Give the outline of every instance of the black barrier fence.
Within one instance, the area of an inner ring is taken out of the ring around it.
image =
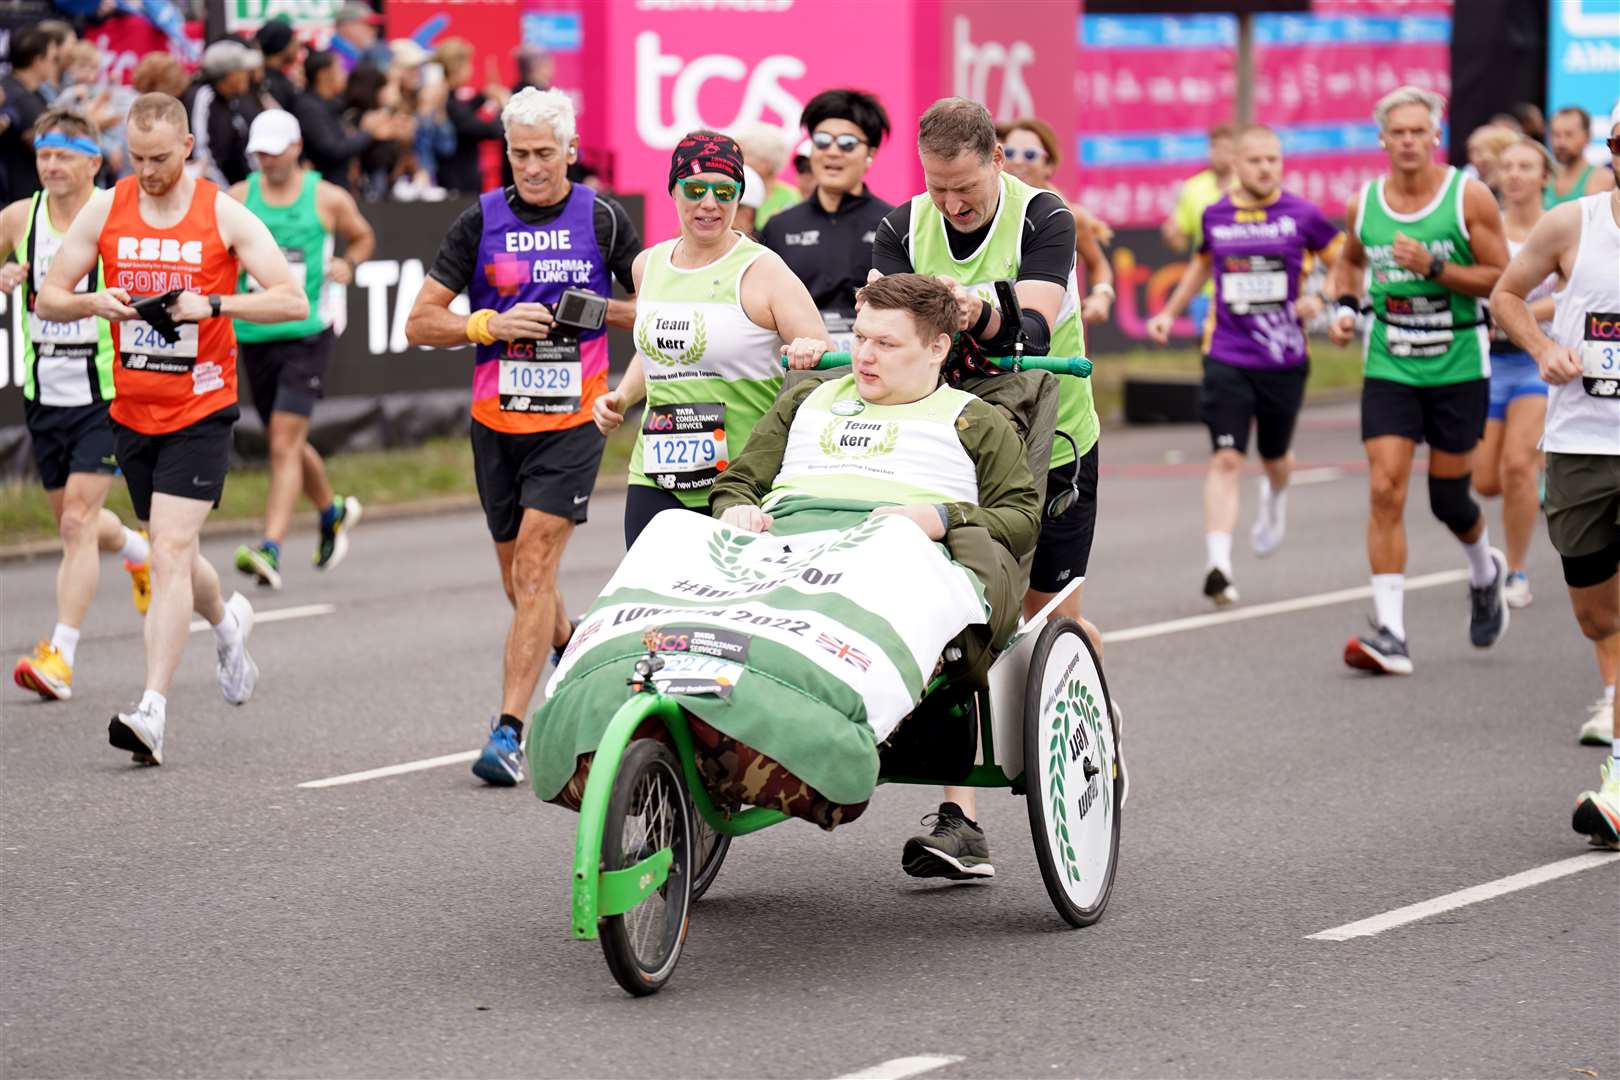
[[[357,268],[355,284],[328,290],[339,339],[327,382],[327,398],[315,412],[310,438],[323,453],[410,445],[431,437],[466,431],[472,360],[472,349],[428,350],[408,347],[404,336],[405,320],[443,236],[470,200],[432,204],[367,204],[364,208],[378,235],[374,257]],[[1150,347],[1145,322],[1162,307],[1185,266],[1185,256],[1168,249],[1155,230],[1123,230],[1107,250],[1118,296],[1110,322],[1086,328],[1088,353],[1106,363],[1109,354]],[[0,297],[6,311],[0,319],[0,353],[12,359],[0,374],[0,476],[14,479],[32,475],[33,465],[23,419],[20,314],[11,310],[10,297]],[[263,429],[250,406],[245,378],[240,380],[244,414],[235,439],[238,454],[249,461],[265,456]],[[619,373],[634,353],[629,333],[610,332],[611,365]],[[1196,343],[1196,329],[1186,316],[1177,323],[1177,347],[1185,348]],[[643,202],[640,196],[618,196],[633,221],[643,221]]]
[[[473,201],[464,199],[435,203],[367,203],[361,207],[377,233],[377,247],[371,259],[357,267],[353,285],[329,287],[323,297],[338,336],[323,403],[315,410],[310,440],[324,453],[410,445],[434,436],[466,432],[473,358],[471,346],[448,350],[413,349],[405,341],[405,322],[441,241],[458,215]],[[31,476],[34,468],[23,416],[22,315],[11,296],[0,296],[0,355],[10,359],[0,370],[0,476],[13,479]],[[263,428],[252,409],[246,377],[239,380],[243,417],[236,434],[236,450],[242,458],[251,460],[265,456]],[[621,371],[634,352],[629,333],[611,331],[610,356],[614,371]],[[617,197],[639,229],[644,204],[639,196]]]

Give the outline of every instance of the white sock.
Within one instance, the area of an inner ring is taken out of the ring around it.
[[[1268,477],[1261,477],[1261,512],[1265,520],[1273,526],[1283,524],[1285,520],[1288,489],[1285,487],[1279,491],[1272,486]]]
[[[213,626],[213,632],[217,643],[224,646],[233,647],[241,640],[241,627],[235,612],[227,605],[224,616],[221,621]]]
[[[119,553],[122,558],[132,563],[139,564],[147,561],[150,554],[150,545],[146,538],[134,530],[124,527],[124,544]]]
[[[54,626],[51,643],[61,654],[70,668],[75,663],[76,649],[81,633],[79,629],[59,623]]]
[[[1219,570],[1230,578],[1232,571],[1231,564],[1232,534],[1228,532],[1205,532],[1207,562],[1209,566]]]
[[[1482,527],[1480,534],[1475,542],[1463,545],[1468,564],[1470,585],[1477,588],[1492,584],[1495,580],[1498,572],[1497,565],[1491,555],[1487,528]]]
[[[1608,684],[1604,687],[1603,700],[1612,705],[1615,699],[1616,693],[1616,688],[1615,684]]]
[[[152,689],[147,689],[144,693],[138,708],[146,710],[160,718],[166,717],[166,696]]]
[[[1405,640],[1403,601],[1404,587],[1404,574],[1375,574],[1370,576],[1377,621],[1401,640]]]

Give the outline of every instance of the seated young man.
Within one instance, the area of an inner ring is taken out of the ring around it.
[[[917,704],[938,658],[954,638],[964,655],[949,671],[955,678],[981,678],[993,646],[1006,642],[1016,625],[1026,582],[1018,561],[1036,545],[1040,513],[1026,448],[1001,410],[939,381],[957,314],[951,291],[930,277],[888,276],[862,290],[851,373],[787,389],[756,426],[745,450],[720,475],[711,494],[712,518],[684,510],[666,510],[651,522],[579,626],[527,734],[534,789],[541,798],[577,809],[595,748],[626,693],[626,676],[650,647],[666,661],[653,682],[685,710],[706,785],[718,803],[770,806],[829,828],[852,820],[863,810],[879,775],[878,746]],[[812,366],[827,346],[801,338],[788,351],[795,367]],[[661,722],[649,721],[637,737],[665,738]]]

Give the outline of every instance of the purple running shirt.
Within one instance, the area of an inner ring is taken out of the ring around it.
[[[1272,370],[1301,365],[1307,361],[1306,338],[1293,311],[1298,297],[1304,252],[1323,250],[1340,231],[1311,201],[1281,190],[1267,206],[1249,209],[1234,205],[1231,193],[1204,210],[1201,252],[1210,254],[1215,297],[1210,324],[1206,324],[1204,350],[1213,360],[1239,367]]]

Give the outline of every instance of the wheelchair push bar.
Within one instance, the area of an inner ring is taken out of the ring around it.
[[[1006,371],[1031,370],[1042,370],[1080,377],[1088,377],[1092,370],[1092,362],[1084,357],[1013,356],[985,358],[993,365]],[[815,370],[825,370],[852,364],[852,355],[846,352],[829,352],[823,354]],[[788,365],[785,356],[781,361],[784,368]]]

